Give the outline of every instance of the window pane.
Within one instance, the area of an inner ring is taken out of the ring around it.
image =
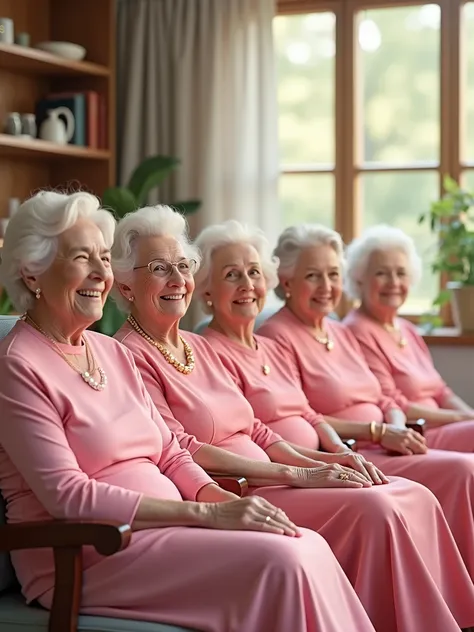
[[[279,16],[274,19],[274,29],[278,79],[279,135],[281,151],[281,161],[284,165],[320,163],[333,165],[334,161],[334,111],[335,81],[335,15],[331,13],[313,13],[303,15]]]
[[[470,191],[474,193],[474,170],[468,170],[464,172],[463,173],[461,179],[461,185]]]
[[[439,161],[439,99],[440,87],[439,66],[440,44],[440,6],[432,4],[418,6],[375,9],[367,10],[359,13],[358,45],[361,70],[360,74],[361,82],[360,91],[362,110],[363,140],[362,157],[365,162],[377,161],[386,163],[405,164],[417,161]]]
[[[421,213],[429,209],[430,203],[439,197],[439,177],[437,172],[412,172],[392,173],[367,173],[361,176],[361,207],[363,211],[363,226],[366,228],[375,224],[384,223],[400,228],[414,239],[419,253],[423,260],[423,277],[419,286],[413,289],[403,309],[404,313],[419,314],[430,310],[432,301],[439,291],[439,277],[431,272],[430,264],[436,251],[436,236],[432,233],[426,223],[419,225],[418,218]]]
[[[465,134],[465,145],[463,158],[470,161],[474,160],[474,2],[468,2],[465,6],[463,11],[464,39],[464,52],[466,57],[464,67],[467,73],[464,85],[465,89],[464,98]]]
[[[313,223],[321,223],[332,228],[334,227],[334,176],[330,174],[282,174],[279,181],[279,197],[282,209],[283,227],[306,222]]]

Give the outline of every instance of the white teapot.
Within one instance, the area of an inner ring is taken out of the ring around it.
[[[66,107],[59,107],[47,111],[47,117],[42,123],[40,127],[39,137],[44,140],[64,145],[68,143],[72,138],[75,128],[75,122],[74,117],[70,109]],[[66,118],[67,126],[60,117],[61,114]]]

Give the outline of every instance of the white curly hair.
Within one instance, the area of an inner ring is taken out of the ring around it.
[[[363,232],[361,236],[353,240],[346,250],[347,266],[344,283],[344,291],[351,300],[361,300],[361,284],[366,274],[371,255],[377,251],[400,250],[406,254],[408,261],[408,273],[411,285],[416,285],[420,281],[422,274],[422,261],[418,253],[413,239],[400,229],[384,224],[380,224],[372,227]]]
[[[212,267],[212,256],[215,250],[223,246],[237,244],[247,244],[253,246],[259,254],[262,270],[268,290],[273,289],[278,282],[278,260],[272,256],[270,245],[265,235],[261,229],[242,224],[236,220],[229,220],[220,224],[211,225],[203,230],[194,242],[200,250],[202,255],[201,267],[195,277],[196,285],[195,296],[202,301],[202,309],[207,313],[211,311],[206,304],[204,296],[209,283]]]
[[[274,254],[280,261],[278,271],[279,283],[275,289],[275,293],[279,298],[284,300],[286,292],[283,285],[284,281],[292,278],[295,269],[302,250],[310,246],[323,245],[328,245],[334,250],[340,261],[342,271],[345,265],[344,254],[344,245],[341,236],[335,231],[329,228],[319,224],[301,224],[288,227],[281,233],[277,245],[274,250]]]
[[[115,224],[112,214],[100,207],[100,201],[93,195],[83,192],[69,194],[46,190],[42,190],[23,202],[8,223],[1,252],[0,271],[0,282],[5,288],[17,311],[24,312],[34,305],[34,294],[24,283],[22,274],[38,276],[44,273],[53,262],[56,257],[60,235],[73,226],[80,217],[91,218],[102,232],[107,249],[112,247]]]
[[[190,259],[195,259],[199,268],[200,260],[200,254],[198,250],[189,240],[187,223],[183,215],[169,206],[165,205],[147,206],[127,214],[117,223],[112,251],[112,267],[116,282],[112,291],[112,295],[118,306],[124,313],[129,313],[131,308],[130,302],[120,293],[117,283],[127,284],[133,276],[133,269],[136,263],[135,243],[138,238],[146,236],[153,236],[174,237],[182,247],[186,257]]]

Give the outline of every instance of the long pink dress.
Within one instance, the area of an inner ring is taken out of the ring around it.
[[[322,414],[354,422],[382,421],[387,411],[399,407],[390,397],[384,394],[377,379],[369,368],[353,334],[345,325],[325,318],[325,327],[334,342],[334,349],[328,353],[326,347],[317,342],[309,329],[285,306],[258,329],[259,334],[273,339],[279,343],[292,361],[297,364],[302,386],[312,408]],[[474,579],[474,455],[430,449],[426,455],[398,456],[388,455],[385,450],[366,442],[358,442],[360,452],[382,469],[385,474],[403,476],[426,486],[436,495],[441,504],[471,577]]]
[[[131,523],[143,495],[170,500],[195,499],[197,492],[211,481],[207,475],[178,444],[154,406],[128,350],[113,339],[90,332],[85,333],[99,364],[108,373],[108,387],[102,392],[92,390],[51,347],[48,340],[24,322],[19,322],[0,345],[0,489],[6,500],[8,523],[55,518],[105,520]],[[204,632],[289,632],[345,632],[349,630],[375,631],[326,542],[318,535],[306,529],[300,539],[254,532],[172,527],[136,531],[128,548],[110,557],[102,557],[89,547],[83,549],[84,567],[81,613],[154,621],[184,626]],[[54,570],[53,554],[48,549],[13,553],[13,563],[28,602],[37,598],[46,608],[51,605]],[[440,608],[440,616],[447,630],[455,630],[450,614]],[[65,353],[84,354],[84,348],[60,345]],[[452,589],[465,593],[462,577],[458,577]]]
[[[453,393],[435,368],[429,349],[413,324],[402,318],[398,320],[403,338],[408,342],[402,349],[389,333],[378,323],[356,310],[349,313],[344,322],[351,330],[357,339],[370,368],[379,380],[383,393],[394,401],[404,412],[411,403],[436,408],[442,407],[442,401]],[[474,420],[427,429],[425,435],[430,446],[434,448],[464,452],[474,452]]]
[[[365,607],[376,629],[385,632],[419,632],[424,629],[442,632],[453,629],[451,622],[446,629],[446,602],[461,627],[474,623],[474,590],[441,510],[433,495],[425,488],[403,479],[396,479],[388,485],[364,489],[294,489],[286,487],[262,487],[252,490],[284,509],[295,522],[318,531],[328,541]],[[188,376],[180,373],[166,361],[160,352],[125,324],[116,335],[133,353],[140,372],[156,406],[182,444],[194,454],[205,443],[215,445],[243,456],[269,462],[265,449],[281,438],[254,417],[252,409],[208,342],[202,337],[186,332],[181,334],[192,346],[196,360],[196,367]],[[426,533],[436,533],[436,541],[426,538]]]

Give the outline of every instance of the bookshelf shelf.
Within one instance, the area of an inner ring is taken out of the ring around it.
[[[109,160],[111,156],[109,151],[88,148],[71,145],[62,145],[38,139],[26,139],[5,134],[0,134],[0,156],[32,158],[45,159],[43,158],[59,159],[67,157],[89,160]]]
[[[110,69],[101,65],[85,61],[72,61],[60,57],[37,49],[0,43],[0,68],[10,71],[19,72],[26,74],[41,74],[49,76],[81,76],[108,77],[110,74]]]
[[[115,67],[116,61],[116,0],[82,0],[73,4],[61,0],[0,0],[0,15],[13,19],[15,34],[28,32],[32,48],[0,42],[0,218],[8,217],[10,198],[25,199],[42,187],[67,191],[87,190],[101,198],[106,189],[116,183],[115,157],[116,143],[115,115],[116,87]],[[10,113],[35,114],[39,134],[45,106],[50,102],[69,101],[68,106],[75,119],[74,144],[61,145],[27,137],[20,137],[4,134],[4,125]],[[36,43],[46,41],[75,42],[87,50],[86,61],[72,61],[35,48]]]

